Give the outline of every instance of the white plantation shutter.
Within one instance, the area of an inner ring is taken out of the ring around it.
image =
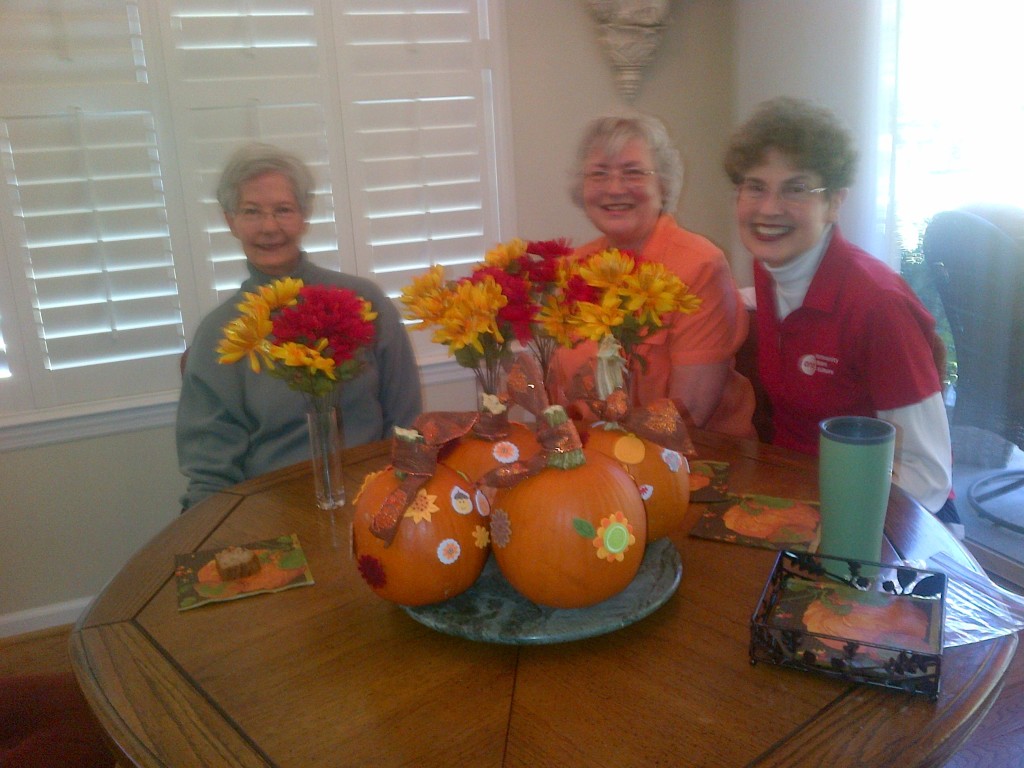
[[[83,396],[102,399],[149,394],[168,385],[153,385],[174,368],[168,361],[184,347],[184,335],[171,250],[152,92],[136,3],[80,2],[6,2],[0,27],[0,154],[5,178],[0,203],[4,251],[10,276],[10,290],[0,295],[5,345],[18,344],[20,354],[9,359],[10,376],[0,381],[0,405],[6,411],[33,410],[79,402]]]
[[[504,121],[500,39],[492,30],[497,0],[7,0],[0,9],[0,134],[3,182],[0,198],[0,243],[9,280],[0,280],[0,426],[141,403],[173,403],[177,396],[178,359],[202,316],[228,296],[247,275],[243,253],[224,222],[213,192],[226,157],[244,141],[260,140],[287,148],[307,160],[317,180],[315,209],[304,245],[314,262],[375,279],[392,298],[429,264],[467,265],[498,241],[513,212],[499,203],[505,160]],[[424,334],[413,334],[423,360],[446,357]]]
[[[344,122],[351,194],[363,200],[362,217],[353,219],[361,249],[357,249],[360,270],[372,273],[386,291],[393,295],[430,264],[463,265],[477,260],[500,239],[498,208],[495,133],[492,124],[495,100],[488,19],[471,0],[437,0],[413,15],[401,12],[409,5],[397,0],[361,0],[344,3],[345,13],[335,20],[342,76],[341,87],[349,118]]]
[[[2,317],[0,317],[0,379],[10,378],[10,369],[7,360],[7,347],[3,340],[3,326]]]

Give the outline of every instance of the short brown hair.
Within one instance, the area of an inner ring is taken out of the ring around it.
[[[724,163],[725,171],[734,184],[741,183],[750,169],[762,163],[769,149],[775,149],[787,157],[796,167],[817,173],[830,191],[849,187],[854,179],[857,160],[857,153],[850,133],[832,112],[807,101],[784,97],[761,103],[750,118],[733,133],[725,156]]]

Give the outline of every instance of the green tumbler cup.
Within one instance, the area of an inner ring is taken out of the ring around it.
[[[873,562],[880,562],[885,517],[889,498],[894,455],[896,429],[892,424],[881,419],[859,416],[841,416],[820,421],[819,450],[820,534],[819,554]]]

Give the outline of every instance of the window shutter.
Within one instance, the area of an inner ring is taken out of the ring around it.
[[[5,244],[13,279],[22,278],[11,308],[4,307],[6,341],[16,316],[28,370],[15,371],[12,378],[31,379],[33,407],[57,406],[78,401],[85,390],[95,396],[118,397],[152,392],[154,379],[170,369],[166,359],[181,352],[184,336],[169,234],[156,123],[151,105],[152,91],[136,2],[28,2],[7,3],[0,45],[0,67],[6,73],[0,91],[0,146],[5,178],[3,197]]]
[[[0,379],[5,379],[10,377],[10,369],[7,360],[7,347],[3,340],[2,327],[2,318],[0,318]]]
[[[245,141],[265,141],[295,152],[309,164],[317,181],[315,207],[303,245],[316,263],[374,279],[392,298],[427,265],[438,263],[464,270],[498,240],[508,211],[499,206],[502,109],[496,44],[489,27],[499,0],[52,0],[7,0],[0,29],[0,155],[4,183],[0,192],[0,237],[9,281],[0,281],[0,426],[19,424],[69,409],[76,414],[117,410],[118,404],[173,403],[180,380],[177,360],[202,317],[231,294],[247,275],[244,253],[228,230],[215,197],[215,185],[228,154]],[[446,351],[416,333],[421,360],[446,357]]]
[[[417,3],[414,10],[399,0],[351,0],[335,21],[342,78],[340,85],[346,110],[345,145],[348,155],[350,196],[363,204],[353,215],[360,271],[372,275],[392,297],[431,264],[443,264],[463,273],[500,239],[501,213],[497,190],[494,74],[489,63],[494,55],[486,4],[469,0],[439,0]]]

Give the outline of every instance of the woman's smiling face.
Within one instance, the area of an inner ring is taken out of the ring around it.
[[[813,247],[821,238],[828,225],[837,221],[839,209],[848,190],[821,190],[823,179],[815,172],[796,168],[788,157],[775,149],[768,149],[762,163],[747,172],[737,194],[736,213],[741,241],[753,257],[771,266],[782,266]],[[786,200],[780,193],[785,189],[798,189],[802,187],[812,193],[799,200]],[[747,184],[763,190],[763,194],[751,197],[742,191]]]
[[[301,261],[301,239],[309,225],[297,200],[290,180],[282,173],[268,172],[243,182],[239,187],[237,211],[225,214],[225,219],[232,233],[240,241],[248,261],[258,270],[271,276],[286,276]]]
[[[585,213],[596,228],[604,234],[612,247],[640,252],[653,230],[662,210],[663,195],[659,178],[655,172],[652,155],[644,140],[636,138],[625,143],[620,151],[613,156],[606,154],[604,148],[596,148],[590,152],[584,165],[583,201]],[[594,173],[603,171],[607,175],[603,178]],[[631,174],[637,178],[628,179]]]

